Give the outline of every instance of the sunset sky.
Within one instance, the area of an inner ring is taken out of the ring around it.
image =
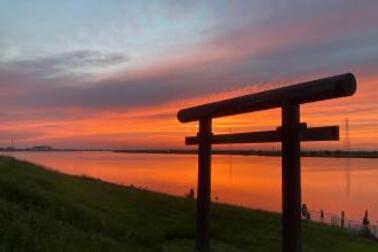
[[[0,146],[6,146],[14,139],[16,147],[47,145],[62,148],[184,148],[184,136],[196,135],[197,123],[179,124],[175,114],[181,108],[303,81],[348,72],[356,74],[358,88],[355,96],[302,106],[302,120],[313,126],[341,125],[341,142],[305,144],[306,148],[342,148],[346,146],[345,119],[349,120],[351,146],[355,149],[378,149],[378,0],[332,0],[182,1],[70,0],[66,1],[50,0],[23,1],[0,0]],[[280,125],[280,110],[274,110],[215,120],[215,133],[223,133],[273,129]],[[270,148],[272,145],[248,145],[247,148]]]

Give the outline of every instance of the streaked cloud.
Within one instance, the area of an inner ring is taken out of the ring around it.
[[[20,72],[27,73],[33,76],[50,79],[72,75],[75,77],[79,77],[86,74],[90,74],[94,72],[101,72],[113,67],[121,65],[128,61],[128,57],[122,53],[114,53],[106,54],[98,51],[90,50],[81,50],[79,51],[75,51],[67,52],[40,58],[17,60],[0,63],[0,66],[7,71],[14,72]]]
[[[316,123],[327,122],[331,118],[340,123],[347,115],[355,125],[355,140],[358,147],[376,148],[375,138],[367,142],[358,139],[357,134],[373,135],[372,129],[378,122],[378,117],[367,115],[378,114],[375,98],[378,92],[374,87],[378,78],[375,72],[378,64],[377,1],[316,1],[283,0],[279,1],[237,1],[227,2],[195,1],[190,4],[185,1],[109,1],[51,3],[47,1],[38,1],[32,5],[26,2],[1,1],[0,34],[0,105],[3,109],[1,115],[7,122],[0,129],[2,143],[8,142],[7,134],[14,135],[22,142],[29,144],[43,142],[58,145],[91,145],[119,147],[132,145],[149,146],[164,134],[166,146],[181,146],[182,133],[189,133],[193,126],[180,126],[175,119],[175,113],[179,108],[248,92],[254,92],[299,81],[352,71],[356,74],[359,81],[359,92],[347,103],[335,101],[329,114],[327,106],[316,106],[314,114],[308,117]],[[258,129],[265,124],[274,125],[275,121],[267,120],[266,115],[258,119],[263,123],[248,125],[249,116],[217,122],[217,129],[221,131],[236,123],[237,130],[244,130],[249,125]],[[10,129],[15,124],[24,126],[17,129]],[[144,132],[146,138],[137,141]],[[114,120],[110,125],[104,122]],[[93,128],[92,124],[101,125]]]

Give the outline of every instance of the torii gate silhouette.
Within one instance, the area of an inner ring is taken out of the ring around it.
[[[356,79],[352,73],[343,74],[293,85],[207,104],[185,109],[178,112],[178,121],[183,122],[199,121],[199,131],[197,136],[186,138],[186,145],[198,145],[198,180],[197,201],[196,248],[200,250],[207,250],[209,246],[209,210],[211,198],[211,144],[251,143],[282,142],[282,252],[301,252],[301,184],[300,161],[300,141],[326,141],[339,139],[339,126],[333,126],[308,128],[306,123],[300,123],[300,104],[354,95],[356,88]],[[282,125],[275,130],[258,132],[212,135],[212,119],[232,115],[271,109],[280,107],[282,111]]]

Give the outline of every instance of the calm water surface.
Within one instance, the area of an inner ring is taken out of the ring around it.
[[[132,185],[175,195],[184,195],[192,188],[196,188],[197,160],[195,155],[132,154],[105,152],[21,152],[10,154],[15,157],[43,165],[51,169],[74,175],[84,175],[108,181],[126,185]],[[302,158],[302,198],[311,210],[318,211],[322,208],[325,212],[338,213],[344,209],[348,218],[358,220],[362,219],[363,212],[368,209],[371,223],[378,224],[378,159],[310,158]],[[281,205],[281,172],[280,167],[281,161],[279,157],[231,156],[223,156],[215,155],[213,159],[212,182],[212,194],[213,200],[254,208],[276,211],[280,211]]]

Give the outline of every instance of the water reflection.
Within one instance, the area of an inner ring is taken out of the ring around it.
[[[351,160],[349,159],[345,159],[345,167],[346,183],[346,187],[347,195],[350,196],[351,190],[351,170],[350,172]]]
[[[25,153],[12,153],[16,157],[38,163],[59,171],[71,174],[90,176],[125,185],[133,185],[176,195],[184,195],[192,188],[196,189],[197,160],[195,155],[128,154],[105,152],[82,152],[60,153],[51,152],[37,153]],[[377,223],[378,217],[378,200],[377,196],[378,160],[374,159],[353,159],[347,160],[340,158],[302,158],[302,199],[311,210],[318,211],[322,209],[327,212],[339,213],[345,210],[346,217],[361,220],[365,209],[368,209],[372,223]],[[255,208],[280,211],[281,205],[281,159],[276,157],[228,156],[215,156],[213,157],[212,184],[212,196],[219,201]],[[353,173],[353,191],[351,191],[350,180]]]

